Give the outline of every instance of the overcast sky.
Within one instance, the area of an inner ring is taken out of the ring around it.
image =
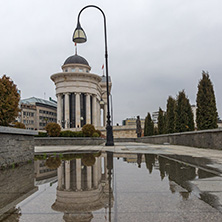
[[[22,98],[34,97],[45,98],[51,97],[55,99],[55,87],[49,76],[53,74],[59,72],[66,58],[74,54],[74,46],[72,40],[72,35],[76,25],[77,15],[82,8],[89,4],[94,4],[100,7],[105,12],[107,20],[109,64],[109,73],[112,79],[113,85],[112,91],[114,115],[114,123],[122,123],[123,119],[139,115],[143,118],[150,112],[156,111],[160,108],[165,109],[167,99],[169,95],[176,97],[179,91],[184,89],[191,103],[195,104],[198,83],[202,75],[202,70],[208,71],[214,87],[219,115],[222,116],[222,12],[222,0],[108,0],[6,0],[0,0],[0,29],[1,33],[0,50],[0,77],[4,74],[11,77],[22,93]],[[104,39],[102,14],[94,8],[89,8],[82,13],[80,20],[88,38],[86,43],[78,45],[78,54],[84,57],[89,63],[92,68],[91,72],[102,75],[101,67],[104,62]]]

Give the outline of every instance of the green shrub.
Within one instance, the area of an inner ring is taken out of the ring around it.
[[[95,127],[91,124],[87,124],[83,126],[82,129],[83,135],[87,137],[92,137],[92,136],[95,131]]]
[[[99,137],[99,134],[96,132],[95,131],[92,135],[92,137]]]
[[[61,131],[60,133],[60,137],[75,137],[75,132],[68,130],[64,131]]]
[[[61,129],[60,125],[56,123],[48,123],[45,128],[47,132],[47,134],[51,137],[58,137],[60,135]]]
[[[100,138],[102,134],[100,130],[95,130],[96,134],[97,132]]]
[[[25,124],[24,124],[20,122],[16,122],[14,127],[17,128],[26,129]]]
[[[84,137],[84,135],[82,131],[79,131],[75,132],[75,137]]]
[[[35,137],[47,137],[49,135],[45,132],[38,132],[38,135],[35,135]]]

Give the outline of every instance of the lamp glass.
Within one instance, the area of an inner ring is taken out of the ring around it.
[[[79,28],[77,27],[74,32],[73,37],[73,42],[78,43],[83,43],[87,41],[87,40],[84,30],[81,28]]]

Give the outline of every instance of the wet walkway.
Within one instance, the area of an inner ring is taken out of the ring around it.
[[[115,196],[121,199],[121,203],[126,202],[128,207],[132,202],[132,209],[125,209],[123,204],[114,210],[122,211],[122,208],[124,213],[115,215],[119,215],[117,221],[142,221],[146,218],[147,212],[150,212],[148,217],[152,216],[149,221],[177,221],[180,217],[180,221],[191,221],[207,219],[203,221],[222,221],[221,213],[218,214],[213,208],[199,199],[204,199],[204,194],[207,194],[207,198],[212,197],[217,204],[217,208],[222,212],[222,151],[218,150],[204,149],[191,147],[165,144],[167,145],[159,145],[139,143],[115,143],[115,147],[106,147],[105,145],[95,146],[67,146],[61,147],[53,146],[35,147],[35,151],[39,153],[50,152],[57,152],[61,151],[66,152],[73,150],[80,152],[87,150],[90,151],[108,151],[115,152],[114,156],[119,157],[126,157],[127,154],[136,154],[141,153],[146,154],[154,154],[180,163],[189,164],[189,166],[197,167],[215,175],[216,176],[205,178],[196,178],[191,182],[192,190],[192,198],[185,202],[181,202],[181,206],[174,205],[174,209],[171,209],[172,204],[170,202],[171,199],[166,196],[165,203],[160,206],[165,206],[164,209],[158,209],[160,204],[158,198],[156,200],[155,195],[158,197],[153,189],[153,197],[147,195],[151,195],[144,186],[144,191],[138,190],[132,193],[132,190],[136,190],[136,184],[138,184],[137,176],[137,172],[131,171],[132,175],[129,176],[135,179],[131,181],[131,186],[134,186],[133,181],[135,182],[135,187],[131,189],[130,195],[126,190],[122,193],[121,189],[128,180],[123,181],[127,174],[124,172],[124,168],[119,168],[119,169],[116,175],[116,186],[120,188]],[[151,198],[152,203],[145,205],[141,208],[141,204],[137,210],[137,201],[145,200]],[[182,191],[183,193],[183,188],[174,183],[175,189]],[[176,211],[182,208],[183,210],[183,215],[178,215]],[[140,188],[143,183],[140,177]],[[212,200],[207,200],[208,204]],[[118,204],[118,199],[117,202],[116,207]]]

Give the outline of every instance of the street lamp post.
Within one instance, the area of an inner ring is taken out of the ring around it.
[[[80,24],[79,17],[80,19],[80,13],[81,15],[82,11],[86,9],[86,8],[93,7],[97,9],[103,14],[104,20],[104,27],[105,45],[105,57],[106,75],[106,79],[107,97],[107,119],[106,134],[107,132],[106,139],[106,146],[114,146],[113,135],[113,130],[111,125],[110,114],[109,95],[109,81],[108,76],[109,78],[108,71],[108,59],[107,40],[106,22],[106,18],[104,12],[98,7],[94,5],[88,5],[81,9],[81,10],[78,15],[77,22],[77,26],[74,32],[73,37],[73,42],[78,43],[83,43],[87,41],[87,38],[85,33]]]

